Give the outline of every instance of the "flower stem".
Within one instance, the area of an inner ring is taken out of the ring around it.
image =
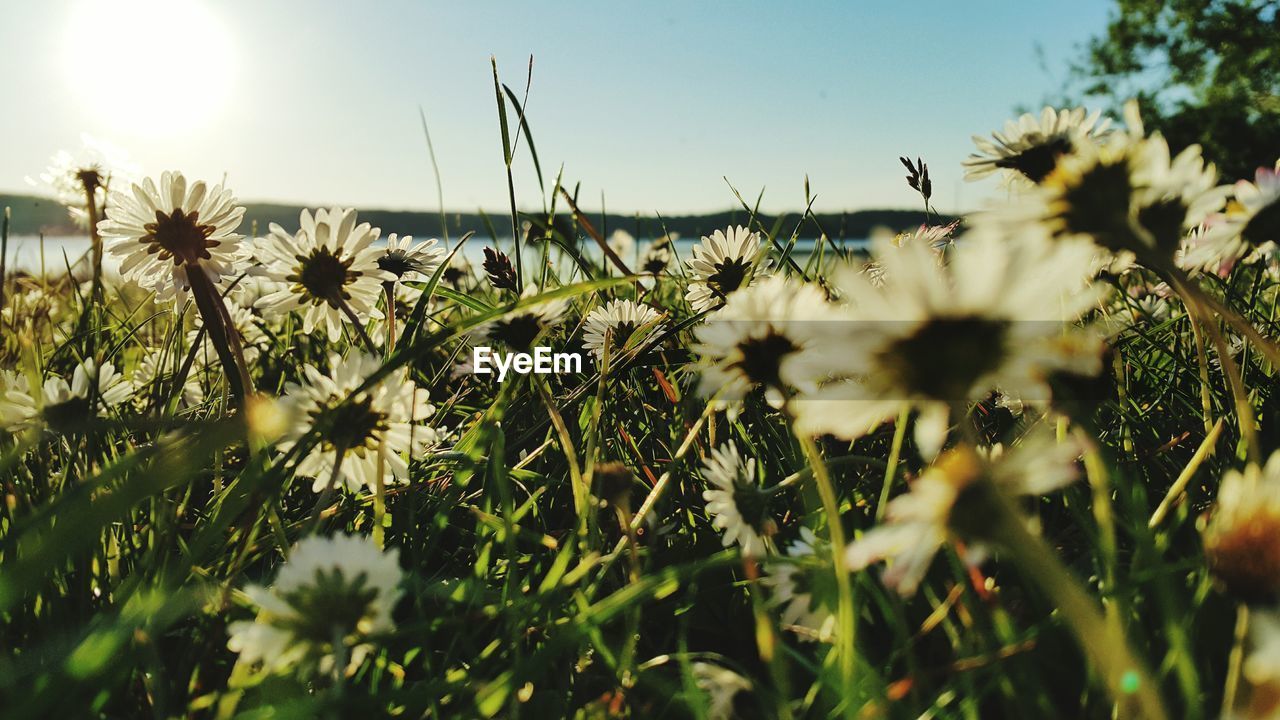
[[[386,296],[387,340],[386,351],[389,356],[394,351],[396,340],[395,289],[395,282],[386,282],[384,285]]]
[[[1188,321],[1191,327],[1194,341],[1199,369],[1200,395],[1203,418],[1207,434],[1213,426],[1213,410],[1211,394],[1208,361],[1203,335],[1199,326],[1200,322],[1193,313],[1188,313]]]
[[[577,519],[577,533],[579,542],[586,544],[589,531],[590,494],[587,478],[579,468],[578,458],[566,423],[556,408],[555,401],[544,379],[534,374],[531,378],[534,386],[546,409],[551,422],[559,438],[569,471],[574,508]]]
[[[350,321],[361,341],[369,353],[373,354],[377,354],[376,348],[372,340],[358,317],[345,299],[339,298],[338,303],[339,307]]]
[[[1245,439],[1249,460],[1254,463],[1260,463],[1262,459],[1261,449],[1254,412],[1239,368],[1232,356],[1220,329],[1214,324],[1205,324],[1215,347],[1223,373],[1227,377],[1228,383],[1237,411],[1237,421],[1241,435]]]
[[[1059,610],[1089,662],[1101,677],[1109,693],[1118,706],[1117,717],[1140,717],[1149,720],[1163,720],[1168,717],[1154,679],[1144,665],[1133,653],[1119,625],[1107,622],[1100,610],[1041,537],[1029,532],[1009,500],[992,485],[986,494],[991,512],[985,533],[1010,556],[1025,574]]]
[[[1228,662],[1228,673],[1225,682],[1220,717],[1225,718],[1234,716],[1235,703],[1243,661],[1244,642],[1247,636],[1249,620],[1249,607],[1241,603],[1238,608],[1232,647]]]
[[[317,500],[313,508],[308,521],[308,528],[305,534],[309,535],[317,529],[323,509],[327,506],[335,491],[341,475],[341,468],[345,453],[345,448],[338,448],[335,452],[335,456],[329,479]]]
[[[840,515],[838,498],[816,443],[807,434],[797,433],[797,437],[812,468],[816,486],[822,501],[827,520],[831,549],[833,571],[836,577],[838,592],[838,626],[837,649],[843,688],[853,688],[855,683],[856,619],[851,576],[845,564],[845,551],[846,541]],[[851,706],[846,706],[846,712],[851,711]]]
[[[199,263],[194,263],[187,267],[187,274],[194,300],[201,315],[206,333],[222,364],[235,402],[238,407],[243,407],[246,399],[253,391],[252,381],[244,359],[239,335],[232,324],[221,297]]]
[[[1273,366],[1280,366],[1280,347],[1263,336],[1250,322],[1236,311],[1203,290],[1180,270],[1175,267],[1165,269],[1164,273],[1170,284],[1179,294],[1204,320],[1205,325],[1213,321],[1213,313],[1218,315],[1259,350]]]
[[[880,495],[876,510],[876,518],[877,524],[882,520],[886,511],[890,493],[896,477],[898,464],[909,418],[910,408],[909,404],[904,403],[897,419]]]
[[[96,186],[88,182],[84,182],[83,187],[85,191],[86,209],[88,220],[88,226],[92,247],[92,286],[91,295],[93,304],[98,305],[103,300],[102,276],[103,243],[97,228],[98,212],[96,198]]]

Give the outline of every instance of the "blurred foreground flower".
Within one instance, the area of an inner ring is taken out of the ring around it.
[[[1221,479],[1216,506],[1204,533],[1205,554],[1211,571],[1230,593],[1246,602],[1274,601],[1280,593],[1280,452],[1276,452],[1261,468],[1251,464],[1242,471],[1229,470]]]
[[[739,716],[734,709],[734,699],[740,692],[750,692],[753,686],[750,680],[720,665],[704,662],[693,662],[690,669],[697,687],[707,695],[706,717],[710,720],[731,720]]]
[[[1072,442],[1055,444],[1048,439],[1034,438],[993,460],[984,459],[972,449],[964,446],[946,452],[912,484],[909,492],[893,499],[888,505],[885,523],[873,528],[846,548],[846,561],[850,570],[855,571],[884,560],[891,561],[883,577],[885,584],[905,596],[914,594],[938,550],[953,537],[979,545],[983,540],[990,511],[983,506],[985,493],[996,492],[1012,496],[1044,494],[1074,482],[1080,447]]]
[[[13,372],[6,372],[0,376],[0,420],[5,430],[15,433],[27,429],[45,427],[56,432],[65,432],[77,429],[94,417],[99,417],[129,399],[135,389],[111,363],[105,363],[99,368],[91,358],[76,366],[70,384],[62,377],[49,377],[37,393],[32,394],[26,378]]]
[[[1232,188],[1233,200],[1221,222],[1206,228],[1199,243],[1187,253],[1186,265],[1212,271],[1235,260],[1253,257],[1273,252],[1280,243],[1280,160],[1273,169],[1259,168],[1256,172],[1254,182],[1241,180]]]
[[[1251,649],[1243,664],[1243,674],[1249,685],[1249,692],[1245,703],[1236,702],[1235,712],[1223,720],[1274,720],[1280,716],[1280,614],[1271,611],[1249,612],[1249,637]]]
[[[1090,335],[1070,331],[1069,323],[1094,304],[1096,293],[1087,285],[1094,251],[1086,242],[1055,243],[1029,236],[1014,244],[990,234],[971,234],[955,246],[949,263],[941,267],[933,251],[922,243],[895,248],[879,242],[873,254],[885,271],[882,288],[868,276],[850,269],[835,277],[834,285],[846,304],[848,321],[837,327],[832,350],[823,352],[831,377],[844,378],[795,399],[796,421],[801,430],[852,439],[865,434],[909,405],[922,413],[916,424],[916,442],[926,457],[937,452],[945,438],[951,404],[979,399],[996,387],[1029,401],[1047,401],[1051,376],[1059,371],[1092,376],[1100,371],[1100,343]]]
[[[380,551],[370,538],[350,536],[327,538],[313,536],[298,543],[270,586],[248,586],[243,595],[258,610],[254,620],[229,623],[227,648],[239,654],[239,663],[251,666],[260,665],[269,672],[297,669],[303,673],[353,674],[374,648],[373,639],[395,629],[391,614],[401,593],[399,586],[402,578],[397,549]]]

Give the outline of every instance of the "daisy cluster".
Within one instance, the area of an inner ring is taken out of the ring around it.
[[[953,661],[947,672],[1008,658],[1036,638],[1014,643],[1000,595],[1007,565],[1055,605],[1051,622],[1064,622],[1120,716],[1163,717],[1151,674],[1117,621],[1116,562],[1163,546],[1141,544],[1174,514],[1204,511],[1193,537],[1205,583],[1260,618],[1238,629],[1235,678],[1251,690],[1229,709],[1266,718],[1280,695],[1280,458],[1274,451],[1275,292],[1241,310],[1240,277],[1258,298],[1280,275],[1280,163],[1230,184],[1196,146],[1173,147],[1129,106],[1119,122],[1077,107],[1026,114],[983,138],[962,166],[968,180],[999,177],[1003,198],[961,219],[936,216],[928,165],[906,160],[909,187],[925,198],[924,223],[878,231],[855,253],[822,235],[810,257],[798,258],[753,215],[684,244],[667,232],[647,242],[619,229],[607,237],[533,215],[508,255],[495,237],[475,269],[460,244],[387,233],[349,207],[309,209],[260,233],[231,189],[170,172],[143,178],[112,153],[59,154],[43,179],[118,266],[118,273],[14,279],[0,321],[8,332],[0,375],[0,484],[7,502],[0,533],[35,531],[0,552],[69,597],[120,615],[83,642],[149,645],[179,621],[161,613],[148,625],[145,588],[183,584],[183,613],[211,617],[227,661],[189,685],[225,683],[219,713],[287,678],[302,683],[296,698],[323,697],[346,713],[353,686],[397,687],[384,709],[481,716],[539,701],[546,648],[574,646],[569,697],[612,708],[651,670],[699,700],[699,715],[733,718],[744,704],[808,712],[818,700],[862,694],[859,625],[882,611],[895,624],[923,598],[930,607],[907,647],[943,624],[956,637],[982,607],[997,607],[1002,644]],[[660,602],[709,568],[734,574],[726,611],[745,613],[772,681],[733,658],[668,646],[662,631],[643,636],[640,602]],[[496,380],[465,365],[484,342],[522,353],[551,343],[595,359],[582,373]],[[1159,449],[1134,450],[1141,421],[1170,412],[1171,400],[1129,397],[1131,385],[1199,383],[1195,422]],[[1045,507],[1093,523],[1104,554],[1090,586],[1078,581],[1044,522]],[[1129,494],[1107,484],[1113,455],[1136,467],[1197,435],[1204,443],[1168,484]],[[38,524],[62,507],[120,511],[91,533],[104,539],[100,554],[44,562],[67,523]],[[793,659],[832,687],[792,703],[773,684]],[[1143,365],[1132,354],[1172,327],[1189,340]],[[1224,431],[1239,448],[1201,488],[1194,483]],[[915,691],[892,683],[857,716],[898,716],[881,704]],[[129,575],[164,542],[179,547],[137,585]],[[1137,532],[1117,538],[1112,518],[1146,502]],[[199,460],[168,452],[176,436],[213,446]],[[401,691],[416,665],[442,657],[421,690]],[[0,568],[0,614],[24,601]],[[125,516],[120,497],[155,501],[151,509]],[[150,670],[130,692],[152,697]],[[481,683],[457,681],[478,667],[491,678]],[[449,643],[429,630],[452,622]],[[222,542],[227,558],[199,555]],[[505,686],[517,670],[537,679]]]

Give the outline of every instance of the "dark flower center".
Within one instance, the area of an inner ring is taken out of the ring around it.
[[[1006,322],[977,317],[956,317],[930,319],[912,334],[893,343],[880,359],[880,366],[893,375],[898,386],[932,399],[947,401],[966,399],[975,382],[1000,366],[1003,357],[1007,326]]]
[[[1179,198],[1166,198],[1139,210],[1138,221],[1153,237],[1157,248],[1170,258],[1181,242],[1183,225],[1186,218],[1187,208]]]
[[[1206,545],[1205,551],[1212,574],[1226,586],[1229,591],[1245,601],[1258,603],[1274,601],[1280,591],[1280,545],[1274,541],[1280,529],[1280,515],[1265,508],[1258,508],[1244,516],[1233,526],[1212,538]]]
[[[75,175],[82,187],[88,192],[93,192],[102,185],[102,179],[100,170],[95,167],[90,167],[78,170]]]
[[[322,647],[333,643],[335,637],[345,639],[356,633],[371,604],[378,596],[378,589],[366,587],[367,577],[362,571],[356,578],[345,578],[341,569],[317,570],[314,584],[282,595],[283,599],[297,612],[283,621],[282,625],[303,640]]]
[[[394,274],[398,279],[411,272],[421,272],[422,264],[411,258],[401,250],[395,250],[387,253],[378,259],[377,264],[381,270]]]
[[[639,327],[632,321],[622,321],[607,330],[614,348],[624,348]]]
[[[362,447],[388,429],[385,414],[375,411],[372,407],[372,399],[366,396],[358,398],[321,412],[313,419],[324,441],[335,449],[343,451]]]
[[[714,265],[716,271],[707,277],[707,285],[715,296],[723,299],[739,288],[745,279],[751,263],[743,258],[733,258]]]
[[[214,225],[200,225],[197,211],[186,213],[176,207],[168,216],[157,209],[155,216],[155,221],[144,226],[146,233],[139,239],[143,243],[149,245],[146,252],[158,255],[161,260],[173,259],[175,265],[192,264],[211,257],[208,248],[217,246],[219,241],[208,241],[209,236],[217,229]]]
[[[1243,238],[1252,245],[1256,246],[1268,241],[1280,241],[1280,198],[1260,210],[1248,223],[1242,233]]]
[[[783,386],[780,376],[781,361],[789,354],[799,349],[787,336],[779,334],[772,333],[760,338],[749,338],[740,343],[738,348],[743,357],[735,364],[747,377],[751,382],[779,388]]]
[[[542,322],[537,316],[530,314],[520,314],[508,319],[496,322],[490,331],[490,337],[505,343],[511,347],[520,350],[529,349],[543,328]]]
[[[635,479],[634,474],[624,463],[614,461],[600,464],[596,466],[593,476],[598,488],[598,496],[616,506],[624,508],[628,506]]]
[[[89,398],[77,397],[72,398],[60,403],[44,406],[42,413],[43,419],[50,429],[60,433],[72,431],[84,425],[93,414]]]
[[[665,257],[652,254],[646,257],[643,267],[644,272],[652,274],[659,274],[666,268],[667,262]]]
[[[1068,138],[1059,136],[1047,139],[1015,155],[999,159],[994,162],[997,167],[1016,170],[1033,182],[1039,183],[1053,171],[1060,157],[1073,151],[1073,145]]]
[[[1126,242],[1131,235],[1128,225],[1132,187],[1126,163],[1122,161],[1106,163],[1101,162],[1084,172],[1077,183],[1065,190],[1064,197],[1065,206],[1060,217],[1066,232],[1091,235],[1100,244],[1111,249],[1127,249]]]
[[[336,257],[327,247],[316,248],[309,256],[297,256],[298,264],[295,269],[295,273],[287,276],[287,280],[295,284],[294,291],[307,296],[315,303],[325,302],[336,309],[342,300],[351,297],[345,290],[345,285],[355,280],[361,274],[349,270],[352,258],[342,259]]]
[[[762,536],[772,535],[777,526],[769,516],[768,510],[770,496],[748,479],[740,478],[734,482],[733,497],[734,503],[746,523]]]

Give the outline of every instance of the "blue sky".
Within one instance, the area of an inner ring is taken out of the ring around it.
[[[760,2],[614,2],[488,3],[174,0],[190,10],[155,20],[146,0],[126,0],[120,21],[102,22],[104,0],[54,0],[8,4],[0,44],[11,61],[0,82],[7,111],[0,115],[0,190],[28,192],[24,177],[38,175],[55,149],[76,147],[82,130],[126,148],[147,173],[173,168],[214,181],[224,176],[242,199],[434,210],[437,193],[420,127],[418,105],[425,107],[435,142],[448,209],[502,209],[507,198],[488,57],[496,55],[504,81],[522,87],[529,55],[536,57],[528,114],[545,172],[561,166],[595,210],[602,194],[610,211],[675,214],[723,209],[735,204],[723,176],[752,198],[764,187],[766,209],[797,209],[803,205],[803,177],[808,173],[819,211],[916,205],[896,159],[899,154],[921,155],[931,166],[938,208],[972,207],[996,190],[989,184],[962,184],[959,163],[971,148],[970,135],[998,128],[1017,106],[1036,106],[1061,88],[1074,48],[1104,28],[1111,1],[1086,0],[1070,3],[970,1],[764,3]],[[515,183],[522,207],[541,205],[531,165],[522,151]]]

